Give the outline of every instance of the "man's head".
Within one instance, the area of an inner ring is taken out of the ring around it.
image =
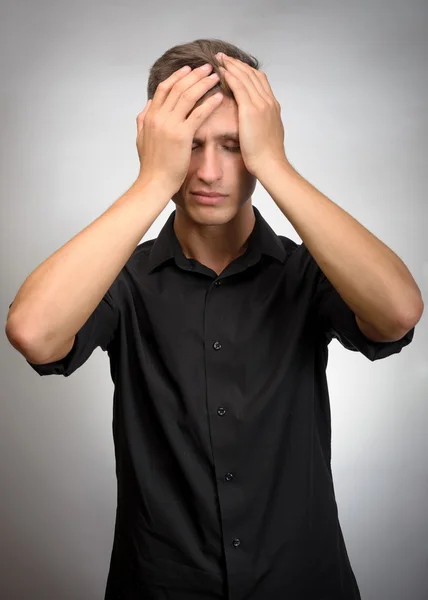
[[[195,133],[189,169],[185,180],[179,191],[172,198],[178,207],[183,210],[190,219],[202,225],[214,225],[229,222],[250,199],[257,182],[256,178],[247,171],[240,152],[239,143],[238,108],[234,95],[219,68],[220,64],[215,55],[221,52],[245,62],[257,70],[260,65],[256,58],[252,57],[233,45],[218,39],[200,39],[189,43],[173,47],[167,51],[155,62],[150,71],[147,89],[149,99],[153,97],[159,83],[183,66],[188,65],[193,69],[208,63],[213,64],[213,71],[219,75],[219,83],[214,86],[196,103],[195,108],[220,89],[224,97],[223,101],[210,115]],[[210,206],[201,204],[192,193],[197,190],[227,195],[218,205]],[[231,137],[222,138],[223,134],[235,134]]]

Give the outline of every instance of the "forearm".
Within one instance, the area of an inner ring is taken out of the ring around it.
[[[324,274],[353,312],[363,320],[374,325],[381,332],[389,333],[398,327],[412,327],[419,319],[423,309],[423,304],[420,290],[406,266],[396,254],[348,213],[326,197],[306,180],[287,162],[278,166],[272,165],[264,171],[260,181],[293,226]]]
[[[143,183],[138,180],[99,217],[60,248],[34,270],[26,279],[19,290],[9,311],[6,327],[7,338],[25,347],[34,348],[49,356],[54,348],[75,335],[95,309],[146,232],[168,202],[167,193],[154,184]]]

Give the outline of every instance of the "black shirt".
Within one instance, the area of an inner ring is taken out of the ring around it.
[[[105,599],[208,600],[360,600],[358,587],[347,553],[338,516],[331,467],[331,417],[326,372],[329,342],[335,337],[347,350],[358,351],[372,361],[397,353],[413,339],[414,327],[400,341],[380,343],[366,338],[356,324],[355,315],[326,278],[305,246],[275,233],[253,205],[256,219],[245,254],[232,261],[219,276],[210,268],[184,256],[173,228],[174,210],[157,238],[139,244],[94,312],[76,335],[74,346],[63,360],[33,367],[40,375],[61,374],[68,377],[89,358],[96,346],[109,353],[111,376],[114,384],[113,421],[117,483],[116,525]]]

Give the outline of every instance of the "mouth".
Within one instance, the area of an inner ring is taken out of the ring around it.
[[[220,203],[228,197],[224,195],[208,195],[196,194],[192,192],[191,191],[191,195],[195,198],[198,203],[205,205],[216,205]]]

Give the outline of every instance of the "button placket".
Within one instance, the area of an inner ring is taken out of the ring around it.
[[[235,476],[233,473],[229,472],[225,474],[224,479],[228,482],[233,480]],[[232,541],[233,546],[236,548],[240,546],[241,542],[240,538],[234,538]],[[217,351],[221,349],[222,345],[218,340],[213,343],[213,348]],[[224,416],[226,410],[222,407],[217,408],[217,414],[220,416]],[[214,281],[214,286],[219,287],[221,284],[221,280]]]

